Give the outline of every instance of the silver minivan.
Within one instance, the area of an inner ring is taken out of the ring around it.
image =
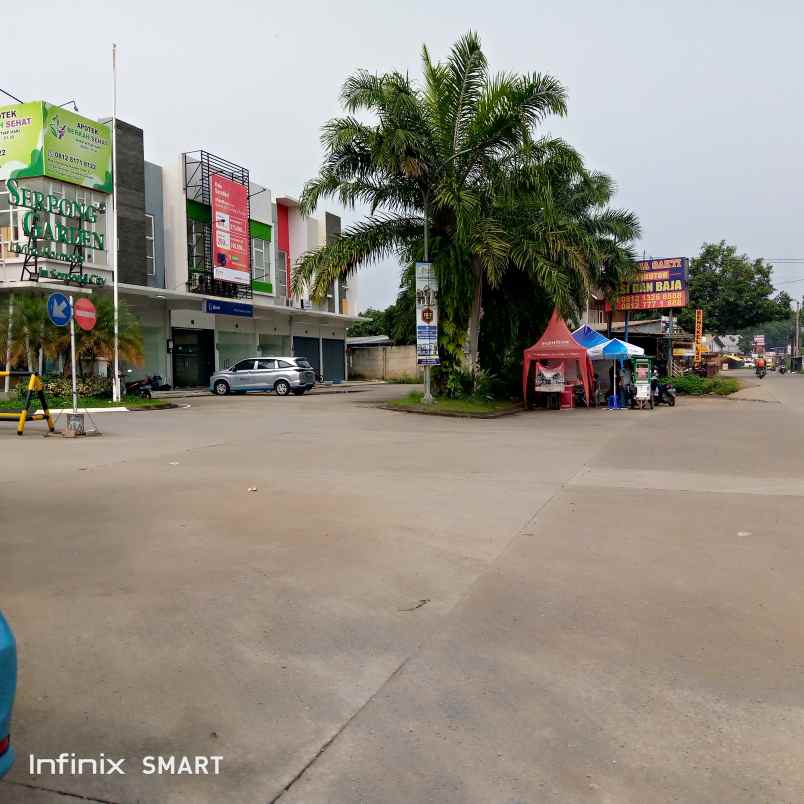
[[[225,395],[231,393],[245,393],[251,391],[272,391],[281,396],[290,394],[301,395],[315,386],[315,372],[308,360],[301,357],[270,357],[260,356],[242,359],[230,368],[215,372],[210,379],[209,390],[216,395]]]

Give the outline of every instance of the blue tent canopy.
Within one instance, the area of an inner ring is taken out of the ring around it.
[[[604,345],[598,345],[589,349],[589,353],[592,360],[625,360],[635,356],[641,356],[645,354],[642,348],[615,338],[603,343]]]
[[[571,333],[573,338],[582,346],[588,349],[597,345],[608,342],[607,338],[587,325],[584,325]]]

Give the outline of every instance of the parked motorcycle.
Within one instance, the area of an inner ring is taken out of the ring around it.
[[[670,384],[655,382],[653,390],[654,397],[653,401],[655,405],[665,404],[672,407],[676,405],[676,389]]]
[[[147,399],[151,399],[151,392],[155,390],[170,390],[170,386],[163,383],[161,375],[155,375],[153,376],[147,376],[138,380],[122,383],[126,394],[136,396]],[[124,376],[125,375],[121,375],[121,382]]]

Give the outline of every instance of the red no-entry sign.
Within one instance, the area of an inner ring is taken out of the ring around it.
[[[77,325],[86,331],[92,330],[96,324],[97,318],[96,308],[92,302],[86,298],[82,298],[75,301],[74,308],[74,319]]]

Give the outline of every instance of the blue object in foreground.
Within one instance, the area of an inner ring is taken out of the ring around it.
[[[16,644],[12,631],[0,612],[0,779],[6,774],[14,763],[15,755],[10,742],[10,723],[16,688],[17,666]]]
[[[52,294],[48,297],[47,304],[47,311],[50,321],[56,326],[62,327],[68,325],[72,316],[72,311],[69,299],[65,294],[58,292]]]

